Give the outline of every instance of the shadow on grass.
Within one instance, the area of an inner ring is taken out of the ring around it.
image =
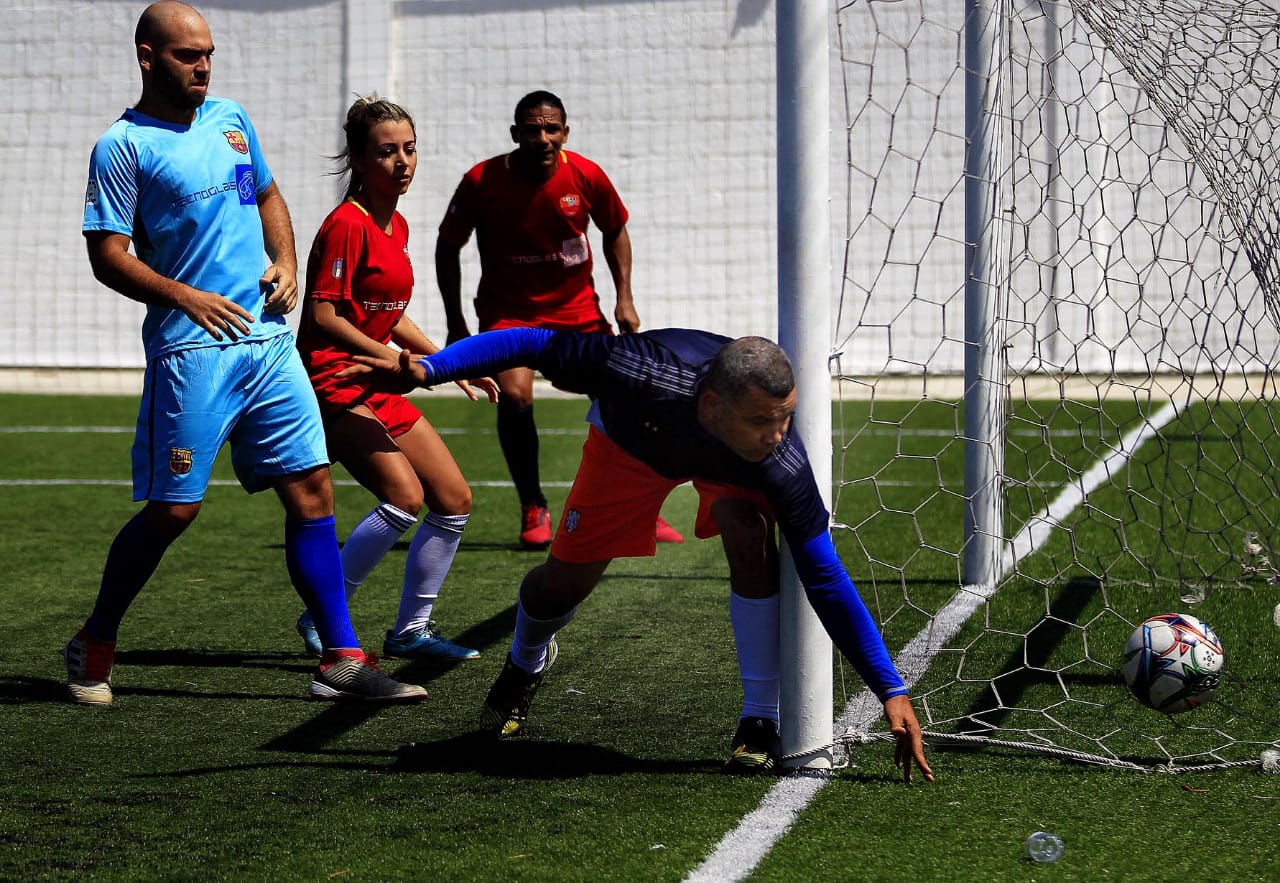
[[[0,705],[11,705],[33,703],[43,703],[72,704],[68,698],[65,681],[42,678],[9,677],[0,679]],[[223,692],[164,688],[128,687],[113,684],[113,693],[116,700],[134,696],[193,699],[244,700],[302,700],[306,699],[305,682],[300,682],[300,689],[297,693],[282,694],[235,692]]]
[[[717,760],[655,760],[636,758],[596,745],[567,742],[545,742],[523,739],[499,741],[489,734],[473,732],[438,741],[410,743],[399,750],[392,771],[411,773],[459,773],[470,772],[493,776],[537,780],[571,779],[594,775],[612,775],[634,773],[659,774],[719,773],[721,763]]]
[[[385,705],[377,703],[331,703],[312,719],[262,745],[263,750],[301,753],[310,753],[375,716]],[[514,627],[516,609],[512,605],[452,638],[456,643],[486,652],[505,654],[506,643]],[[489,657],[482,655],[479,660],[449,661],[430,659],[412,660],[392,673],[398,681],[426,686],[456,665],[475,665]]]
[[[114,657],[114,666],[135,666],[211,668],[246,668],[271,669],[301,673],[312,673],[315,664],[299,660],[300,654],[284,652],[258,652],[234,650],[198,650],[182,648],[119,650]]]

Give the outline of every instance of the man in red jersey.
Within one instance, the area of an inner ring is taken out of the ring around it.
[[[448,344],[471,335],[462,309],[460,251],[475,230],[482,272],[474,303],[481,331],[522,326],[610,334],[614,331],[601,310],[593,278],[593,258],[586,231],[592,220],[602,233],[605,258],[616,290],[614,318],[621,333],[638,332],[640,323],[631,292],[631,244],[626,228],[628,212],[605,172],[590,159],[563,149],[570,133],[563,101],[548,91],[535,91],[523,97],[516,106],[511,134],[517,150],[476,164],[462,179],[440,225],[435,256],[437,279],[446,312]],[[552,541],[551,519],[538,474],[538,436],[533,413],[533,370],[518,366],[499,374],[498,437],[522,506],[520,545],[530,549],[546,549]],[[683,542],[683,537],[659,516],[654,529],[659,542]]]

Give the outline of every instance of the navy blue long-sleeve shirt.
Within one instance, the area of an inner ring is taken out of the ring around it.
[[[664,477],[679,481],[699,479],[759,490],[771,506],[809,600],[831,638],[881,700],[907,692],[877,628],[836,553],[829,531],[830,515],[823,502],[801,439],[790,427],[775,450],[761,462],[746,461],[705,430],[697,419],[697,401],[710,362],[730,338],[693,329],[666,329],[619,336],[520,328],[483,333],[467,338],[421,360],[428,373],[427,385],[492,374],[520,365],[538,370],[558,388],[593,397],[595,421],[614,443]]]

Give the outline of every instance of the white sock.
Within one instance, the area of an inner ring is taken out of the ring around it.
[[[441,515],[428,510],[410,545],[406,562],[404,585],[394,635],[398,637],[421,631],[427,627],[441,587],[450,569],[469,515]]]
[[[779,723],[780,665],[779,609],[780,597],[778,593],[766,598],[747,598],[730,591],[730,614],[744,699],[741,717],[761,717]]]
[[[349,601],[363,582],[391,548],[416,521],[415,517],[387,503],[381,503],[365,516],[352,531],[343,545],[341,556],[345,583],[346,595]]]
[[[547,656],[547,647],[558,631],[570,622],[576,614],[576,606],[562,616],[547,620],[541,620],[531,617],[520,602],[518,608],[513,640],[510,651],[513,663],[528,672],[537,673],[545,667]]]

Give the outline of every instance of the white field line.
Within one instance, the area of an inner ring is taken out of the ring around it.
[[[1033,516],[1005,548],[994,586],[963,586],[945,607],[903,649],[894,662],[909,688],[920,679],[937,653],[955,636],[968,618],[993,594],[1000,580],[1024,558],[1040,548],[1058,525],[1095,489],[1110,478],[1144,442],[1175,418],[1180,409],[1171,402],[1147,421],[1124,436],[1118,446],[1081,476],[1079,481],[1066,486],[1045,510]],[[721,883],[741,880],[751,873],[830,779],[830,775],[799,771],[784,778],[769,790],[759,805],[722,839],[713,852],[685,880],[699,883]],[[835,724],[835,733],[867,730],[880,718],[881,705],[869,689],[852,698]]]

